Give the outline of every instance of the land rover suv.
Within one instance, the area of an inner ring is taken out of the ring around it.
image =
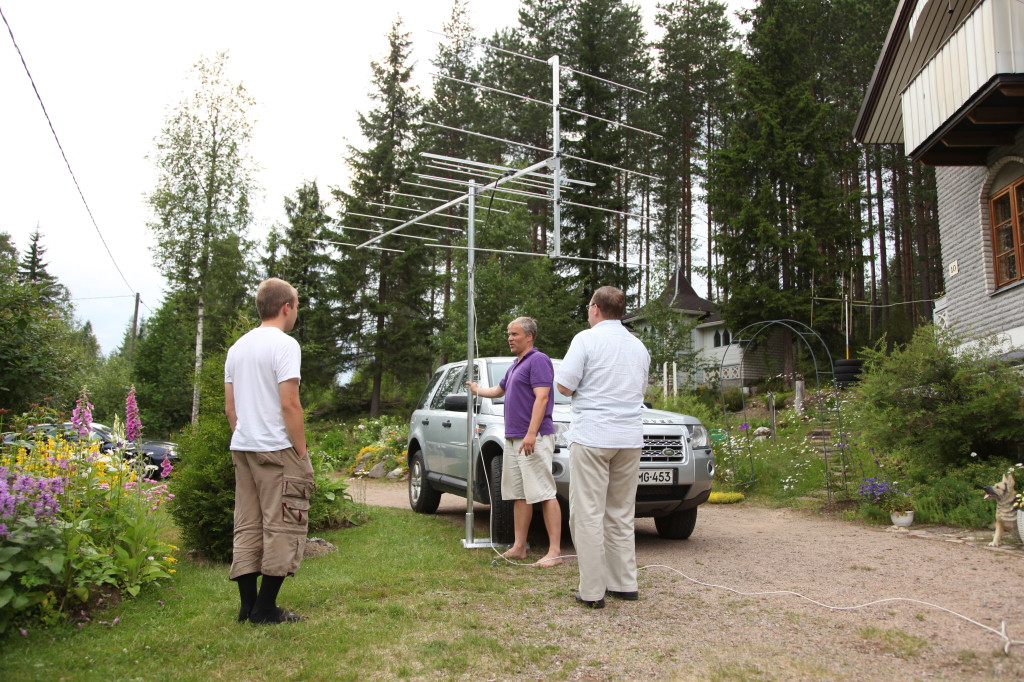
[[[475,423],[473,442],[473,500],[491,506],[491,541],[505,544],[513,542],[513,502],[500,500],[504,430],[504,398],[475,398],[466,394],[466,361],[446,364],[435,371],[411,418],[408,447],[410,507],[418,513],[435,513],[443,492],[466,497],[468,468],[467,437],[468,405],[474,405]],[[695,526],[698,506],[708,499],[714,476],[715,462],[706,427],[695,417],[653,409],[643,408],[644,436],[636,501],[636,517],[653,517],[660,537],[674,539],[688,539]],[[568,498],[571,473],[568,446],[564,437],[570,417],[570,399],[552,388],[555,399],[553,418],[556,429],[556,447],[552,465],[558,499],[563,508],[563,517],[568,520]],[[483,388],[498,384],[515,358],[511,357],[492,357],[475,359],[473,380]],[[553,359],[556,369],[561,360]]]

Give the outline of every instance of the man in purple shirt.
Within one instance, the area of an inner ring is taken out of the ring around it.
[[[549,541],[548,553],[533,565],[547,567],[562,564],[560,543],[561,525],[561,512],[557,499],[552,467],[555,428],[552,419],[554,400],[552,389],[554,377],[553,365],[549,357],[534,347],[537,330],[536,320],[521,316],[507,325],[509,349],[517,358],[498,385],[483,390],[473,382],[467,382],[468,389],[475,395],[491,398],[506,396],[504,409],[505,425],[505,445],[503,455],[501,496],[505,500],[514,500],[514,544],[503,556],[525,560],[527,536],[535,503],[541,503]]]

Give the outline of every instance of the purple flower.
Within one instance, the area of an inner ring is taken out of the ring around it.
[[[169,457],[165,457],[165,458],[161,464],[161,476],[165,478],[169,476],[174,467]]]
[[[749,423],[742,423],[739,427],[740,432],[741,431],[745,431],[749,429],[750,428]]]
[[[141,436],[142,428],[138,407],[135,394],[135,387],[132,386],[126,398],[126,436],[129,441],[134,441]]]
[[[92,412],[93,406],[89,401],[87,392],[83,390],[76,403],[76,407],[72,411],[71,422],[76,429],[80,437],[85,438],[90,434],[92,419]]]
[[[19,628],[19,632],[22,636],[26,636],[28,635],[28,631],[25,629],[21,628],[20,630]]]

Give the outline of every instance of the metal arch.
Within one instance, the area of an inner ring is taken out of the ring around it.
[[[814,363],[815,379],[815,395],[819,404],[818,415],[820,432],[824,434],[826,425],[822,385],[822,374],[832,377],[833,359],[827,346],[819,334],[803,322],[787,319],[779,319],[756,322],[746,326],[730,339],[730,343],[726,346],[719,364],[719,383],[726,434],[726,447],[731,461],[738,476],[737,458],[731,433],[725,397],[724,374],[725,360],[731,345],[750,344],[766,331],[778,325],[788,329],[802,340]],[[748,429],[744,431],[744,445],[750,474],[747,480],[737,482],[735,486],[745,488],[753,485],[756,478]],[[825,487],[828,504],[832,502],[832,479],[830,463],[830,442],[822,441],[822,451],[825,468]],[[834,380],[828,379],[827,384],[836,405],[835,414],[838,433],[843,437],[841,412],[839,406],[838,388]],[[837,444],[844,490],[847,484],[846,473],[849,466],[846,443]],[[812,338],[817,341],[827,358],[827,371],[819,369],[818,359],[811,342]],[[741,390],[741,400],[744,423],[749,423],[746,419],[746,401]],[[744,338],[745,334],[753,329],[753,334],[748,338]],[[740,377],[742,381],[742,363]]]

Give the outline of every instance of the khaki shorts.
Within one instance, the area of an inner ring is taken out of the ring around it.
[[[293,447],[272,452],[248,452],[232,451],[236,483],[234,518],[233,554],[230,575],[231,579],[251,573],[273,576],[293,575],[298,569],[304,552],[314,475],[308,456],[299,457]]]
[[[523,438],[506,439],[503,454],[501,494],[503,500],[513,500],[524,499],[529,505],[556,498],[556,489],[552,469],[554,446],[554,434],[537,436],[533,453],[528,456],[519,452]]]

